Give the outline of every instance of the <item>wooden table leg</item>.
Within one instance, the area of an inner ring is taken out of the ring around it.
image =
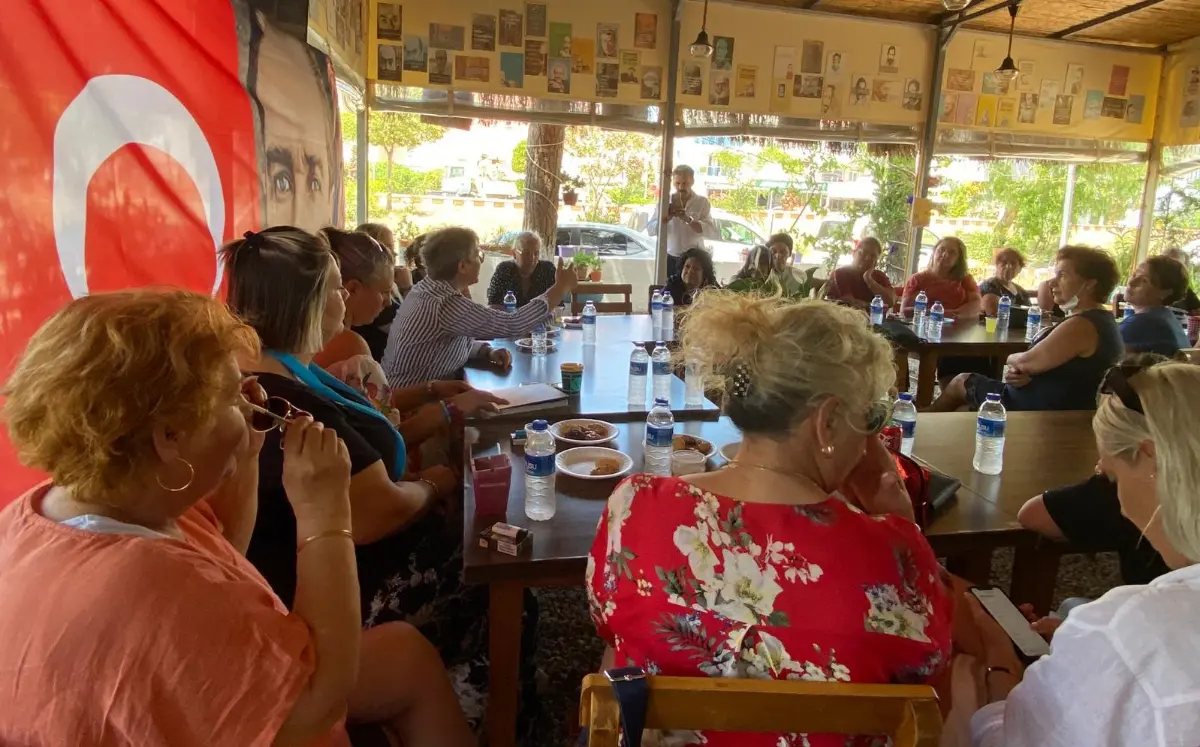
[[[486,730],[489,747],[514,747],[519,703],[520,685],[521,630],[523,603],[523,585],[516,583],[495,583],[490,586],[489,635],[489,689]]]
[[[896,348],[894,356],[894,365],[896,369],[896,385],[898,392],[908,392],[910,385],[908,351],[902,348]]]
[[[932,403],[936,379],[937,364],[939,356],[934,350],[920,353],[917,391],[915,401],[918,408],[928,407]]]
[[[1035,544],[1017,546],[1015,552],[1012,571],[1012,585],[1009,595],[1015,604],[1031,603],[1040,617],[1049,614],[1053,600],[1058,570],[1062,553],[1060,549],[1047,542],[1040,541]]]
[[[993,551],[989,549],[978,549],[967,552],[951,555],[946,558],[946,570],[976,585],[990,585],[991,568]]]

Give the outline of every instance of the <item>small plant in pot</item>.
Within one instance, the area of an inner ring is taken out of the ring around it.
[[[581,180],[564,172],[560,176],[560,180],[562,191],[562,202],[568,206],[575,206],[578,201],[578,194],[577,190],[582,188],[583,184]]]
[[[576,273],[577,277],[581,280],[589,279],[594,282],[601,279],[602,261],[596,256],[589,253],[581,252],[576,254],[572,258],[572,266]]]

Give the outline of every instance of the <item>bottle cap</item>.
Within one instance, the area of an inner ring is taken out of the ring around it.
[[[669,400],[665,398],[655,398],[655,405],[669,406]]]
[[[546,420],[539,419],[534,421],[531,425],[532,429],[536,431],[544,431],[548,429],[548,424]]]
[[[665,342],[661,340],[657,341],[656,342],[656,346],[664,346],[665,348]]]
[[[911,402],[913,398],[913,394],[906,392],[898,394],[898,399],[906,402]]]
[[[988,393],[986,396],[987,401],[992,402],[1001,402],[1001,395],[998,393]]]

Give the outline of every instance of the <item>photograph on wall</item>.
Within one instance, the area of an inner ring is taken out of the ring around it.
[[[613,23],[597,23],[597,29],[596,40],[597,58],[613,60],[618,58],[619,49],[618,40],[619,24]]]
[[[730,102],[730,77],[728,72],[724,70],[718,70],[711,73],[709,85],[709,104],[719,106],[728,106]]]
[[[402,41],[402,7],[395,3],[379,3],[377,10],[377,37],[382,40]]]
[[[1104,92],[1097,90],[1087,90],[1085,98],[1082,118],[1085,120],[1094,120],[1100,118],[1104,97]]]
[[[1143,120],[1145,104],[1145,95],[1131,95],[1128,100],[1126,110],[1125,118],[1126,122],[1133,124],[1141,124]]]
[[[816,41],[804,40],[802,46],[800,72],[812,74],[821,74],[823,71],[824,55],[824,43],[821,41]]]
[[[500,57],[500,75],[501,85],[506,88],[522,88],[524,80],[524,54],[517,52],[501,52]]]
[[[404,44],[403,67],[404,71],[427,72],[428,45],[424,36],[409,34],[404,36]]]
[[[525,32],[526,36],[545,38],[547,35],[547,5],[540,3],[525,3]]]
[[[478,82],[490,82],[490,58],[484,56],[456,55],[454,62],[454,74],[455,80]]]
[[[753,99],[756,95],[756,87],[758,70],[757,66],[738,65],[736,71],[736,76],[735,97],[741,99]]]
[[[1059,90],[1059,81],[1055,79],[1042,79],[1040,86],[1039,93],[1040,109],[1053,109],[1056,104],[1056,100]]]
[[[378,79],[388,81],[400,81],[404,51],[402,46],[391,44],[378,44]]]
[[[683,64],[682,73],[682,95],[699,96],[703,94],[703,84],[702,69],[700,63],[693,60],[689,60]]]
[[[982,75],[982,93],[985,95],[1006,95],[1009,93],[1010,83],[1005,77],[994,71],[987,72]]]
[[[500,9],[499,14],[499,46],[523,47],[523,17],[521,13],[513,10]]]
[[[546,51],[546,42],[534,39],[526,39],[524,46],[525,50],[524,57],[524,74],[527,76],[544,76],[546,73],[547,56]]]
[[[825,73],[827,77],[840,77],[844,75],[846,71],[845,65],[848,60],[844,52],[838,51],[832,51],[828,53],[826,70]]]
[[[1131,69],[1127,66],[1117,65],[1113,65],[1111,71],[1110,79],[1107,92],[1111,96],[1122,97],[1126,95],[1128,81]]]
[[[570,58],[572,54],[572,25],[568,23],[552,22],[549,25],[549,57],[554,58]]]
[[[851,77],[853,82],[847,97],[852,107],[864,107],[869,105],[871,100],[871,87],[868,77],[864,75],[857,74]]]
[[[1200,125],[1200,98],[1188,98],[1184,100],[1180,115],[1179,126],[1182,128],[1188,128]]]
[[[946,90],[956,92],[960,92],[969,93],[974,91],[976,72],[972,70],[956,69],[952,68],[947,70],[946,85]]]
[[[1070,93],[1056,96],[1054,105],[1053,120],[1053,124],[1058,125],[1070,125],[1071,121],[1074,97]]]
[[[1032,124],[1036,123],[1036,117],[1039,106],[1039,94],[1035,93],[1024,93],[1020,96],[1018,112],[1018,122],[1025,124]]]
[[[830,82],[825,84],[822,90],[821,101],[821,114],[823,118],[831,119],[841,117],[841,97],[839,96],[840,90],[838,84]]]
[[[658,15],[653,13],[635,13],[634,40],[634,48],[655,50],[657,46],[657,29]]]
[[[639,69],[640,87],[640,98],[644,100],[661,100],[661,86],[663,70],[661,66],[643,66]]]
[[[796,77],[795,95],[800,98],[816,99],[820,98],[823,86],[823,77],[819,75],[802,75]]]
[[[1189,67],[1186,73],[1184,81],[1184,94],[1189,97],[1196,96],[1200,96],[1200,65],[1194,65]]]
[[[550,57],[548,62],[547,83],[547,93],[569,94],[571,89],[571,70],[572,62],[570,58],[556,57]]]
[[[881,48],[878,71],[882,74],[897,74],[899,71],[899,64],[898,49],[896,45],[890,44],[884,44]]]
[[[432,23],[429,26],[429,44],[431,48],[436,49],[459,51],[463,51],[465,47],[465,28],[461,26],[455,26],[446,24]]]
[[[961,93],[958,97],[958,104],[956,114],[956,123],[960,125],[973,126],[975,122],[979,96],[972,93]]]
[[[920,111],[922,107],[923,95],[921,81],[918,79],[906,79],[904,86],[904,92],[902,106],[904,109],[912,111]]]
[[[895,104],[900,102],[900,85],[899,81],[889,79],[875,78],[872,82],[872,92],[871,99],[873,103]]]
[[[734,38],[725,36],[714,36],[713,41],[714,51],[711,65],[712,69],[717,70],[729,71],[733,69]]]
[[[990,94],[986,94],[979,97],[976,112],[975,125],[979,127],[993,127],[995,123],[997,103],[997,96]]]
[[[451,82],[452,65],[449,53],[443,49],[436,49],[431,52],[428,63],[428,81],[431,84],[444,85],[449,85]]]
[[[997,105],[995,127],[1008,129],[1014,126],[1016,119],[1017,102],[1015,98],[1009,97],[999,98]]]
[[[620,50],[620,83],[636,84],[640,82],[638,75],[640,66],[640,52],[636,50]]]
[[[496,17],[484,14],[472,14],[472,38],[471,49],[479,51],[495,51],[496,43]]]
[[[1024,60],[1017,63],[1018,69],[1017,87],[1018,91],[1028,92],[1032,92],[1036,90],[1036,84],[1034,79],[1036,68],[1035,61]]]
[[[776,82],[781,81],[785,81],[790,82],[794,75],[794,69],[795,47],[789,47],[777,46],[775,48],[773,62],[773,78]]]
[[[596,96],[602,98],[611,98],[617,95],[619,80],[619,67],[617,63],[613,62],[598,62],[596,74]]]
[[[594,40],[589,38],[575,38],[571,43],[572,72],[579,74],[592,74],[594,70]]]
[[[1101,117],[1124,120],[1126,112],[1126,100],[1121,98],[1105,96],[1103,100],[1101,111]]]
[[[994,41],[981,39],[974,42],[972,53],[971,70],[982,71],[995,70],[998,66],[999,58],[996,57],[996,49]]]
[[[957,116],[958,94],[942,92],[941,96],[938,120],[941,123],[955,123]]]
[[[1074,96],[1083,95],[1085,70],[1083,66],[1078,64],[1068,64],[1066,71],[1066,75],[1063,90],[1065,94]]]

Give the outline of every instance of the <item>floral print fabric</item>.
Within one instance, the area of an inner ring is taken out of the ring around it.
[[[844,682],[913,684],[931,682],[949,662],[952,606],[933,552],[915,525],[893,516],[869,516],[834,496],[817,505],[746,503],[706,492],[680,479],[635,475],[622,482],[608,500],[588,562],[586,580],[592,617],[600,635],[615,649],[617,666],[640,666],[651,674]],[[843,747],[887,744],[886,738],[833,735],[673,732],[659,743],[751,747]]]

